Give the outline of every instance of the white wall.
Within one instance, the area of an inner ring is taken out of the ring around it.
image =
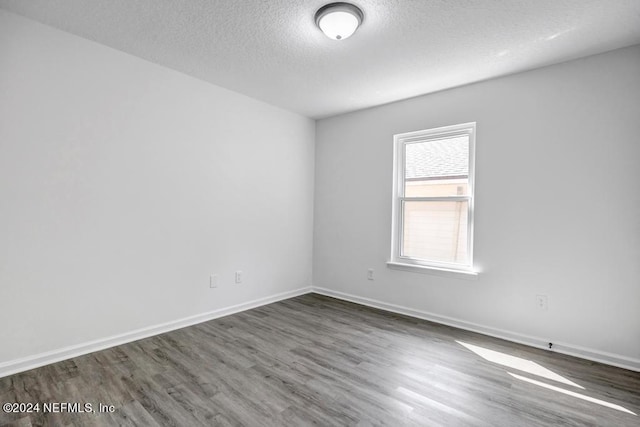
[[[429,317],[534,344],[555,343],[560,350],[640,370],[640,45],[612,52],[319,121],[316,128],[316,176],[314,252],[314,286],[328,289],[334,294],[385,306],[393,304]],[[384,266],[390,254],[392,155],[393,134],[473,121],[477,122],[475,265],[482,271],[477,281],[392,270]],[[535,305],[536,294],[548,295],[549,310],[540,312]],[[367,267],[375,269],[375,281],[366,280]]]
[[[314,143],[314,121],[0,10],[0,367],[14,360],[155,325],[311,285]],[[209,290],[209,274],[220,273],[220,288]],[[235,269],[245,271],[244,284],[232,284]]]

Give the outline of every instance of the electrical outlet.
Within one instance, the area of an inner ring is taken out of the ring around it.
[[[372,269],[368,269],[367,274],[367,279],[370,280],[374,280],[374,270]]]
[[[218,275],[216,274],[212,274],[210,277],[210,288],[217,288],[218,286]]]
[[[235,274],[235,283],[237,284],[242,283],[243,277],[243,272],[241,271],[236,271]]]
[[[536,302],[537,306],[540,310],[547,311],[548,309],[548,299],[547,295],[536,295]]]

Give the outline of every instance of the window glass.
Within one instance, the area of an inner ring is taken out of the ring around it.
[[[403,211],[403,223],[402,256],[420,259],[451,263],[459,263],[466,264],[468,260],[467,242],[468,208],[468,201],[405,201]]]
[[[469,155],[469,136],[464,136],[411,143],[405,144],[405,197],[430,197],[464,195],[468,195]]]

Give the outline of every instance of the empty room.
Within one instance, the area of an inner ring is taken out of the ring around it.
[[[0,0],[0,426],[640,426],[640,0],[359,0],[339,3],[317,0]]]

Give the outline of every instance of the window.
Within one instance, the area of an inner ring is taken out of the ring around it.
[[[390,266],[423,267],[472,273],[473,259],[472,243],[473,227],[473,178],[475,142],[475,122],[458,125],[394,135],[394,181],[392,250]]]

